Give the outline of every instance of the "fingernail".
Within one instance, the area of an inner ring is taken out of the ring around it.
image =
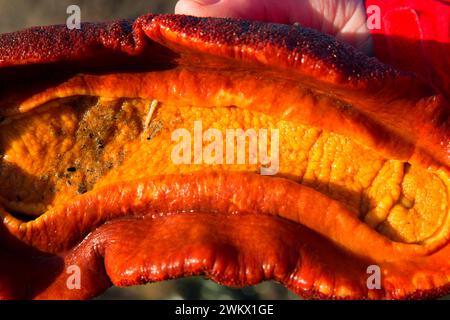
[[[201,5],[211,5],[219,2],[222,0],[193,0],[197,3]]]

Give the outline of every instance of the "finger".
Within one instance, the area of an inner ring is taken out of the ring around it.
[[[205,16],[220,17],[242,18],[246,19],[289,24],[296,22],[309,26],[313,25],[312,8],[307,0],[300,1],[296,0],[287,0],[283,1],[275,0],[179,0],[175,8],[175,13],[180,14],[186,14],[207,17]]]
[[[291,24],[296,22],[303,26],[309,27],[334,36],[338,39],[348,43],[363,50],[367,53],[370,53],[371,44],[369,31],[366,26],[366,17],[364,4],[362,0],[286,0],[282,1],[278,0],[179,0],[174,11],[179,14],[186,14],[205,17],[209,16],[216,17],[228,17],[279,23]]]

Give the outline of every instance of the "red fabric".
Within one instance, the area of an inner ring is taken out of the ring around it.
[[[396,66],[402,69],[413,71],[420,74],[443,92],[446,96],[450,98],[450,0],[366,0],[366,9],[375,4],[380,8],[381,16],[381,29],[375,29],[371,30],[373,38],[375,56],[382,61]]]

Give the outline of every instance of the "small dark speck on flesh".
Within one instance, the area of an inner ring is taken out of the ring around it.
[[[75,172],[76,170],[76,168],[74,167],[71,167],[67,168],[67,171],[70,172]]]
[[[103,141],[100,140],[96,142],[97,144],[97,146],[99,149],[103,149],[104,147]]]
[[[80,184],[78,187],[78,191],[77,189],[78,194],[83,194],[87,192],[87,188],[84,184]]]

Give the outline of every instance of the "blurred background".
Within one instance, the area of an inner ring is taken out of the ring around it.
[[[81,22],[91,22],[134,18],[146,13],[173,13],[176,0],[12,0],[0,0],[0,33],[10,32],[38,25],[65,24],[68,16],[66,10],[69,5],[78,5],[81,10]],[[188,278],[125,288],[113,287],[97,299],[296,299],[297,296],[288,291],[281,285],[274,282],[265,282],[255,286],[242,289],[233,289],[222,286],[201,277]]]
[[[176,0],[0,0],[0,33],[10,32],[28,27],[39,25],[65,24],[68,16],[66,10],[69,5],[78,5],[81,10],[81,19],[85,22],[91,22],[130,18],[135,18],[140,15],[147,13],[173,13]]]

